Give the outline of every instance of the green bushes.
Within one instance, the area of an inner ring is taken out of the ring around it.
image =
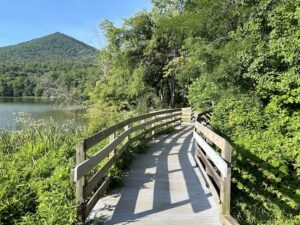
[[[230,98],[222,99],[214,108],[214,113],[212,119],[212,127],[217,131],[225,135],[230,139],[234,146],[233,167],[233,212],[235,217],[243,224],[282,224],[295,224],[299,223],[298,209],[300,200],[299,190],[300,182],[297,175],[296,162],[297,153],[293,151],[293,137],[287,135],[283,133],[283,129],[279,126],[280,120],[279,116],[271,118],[258,100],[248,95],[237,95]]]
[[[213,129],[227,138],[234,146],[233,156],[232,215],[242,224],[289,224],[287,225],[299,224],[300,219],[299,214],[300,191],[299,168],[299,131],[294,128],[299,126],[300,117],[298,111],[291,111],[288,115],[286,110],[277,111],[276,113],[270,109],[270,105],[266,106],[254,93],[249,94],[238,91],[229,90],[224,91],[223,96],[219,97],[214,103],[213,107],[212,126]],[[197,81],[191,87],[190,91],[194,91],[197,87]],[[203,102],[203,110],[207,107],[206,102]],[[209,92],[201,92],[207,96]],[[196,94],[192,99],[198,99]]]
[[[228,33],[227,40],[217,41],[212,41],[204,45],[199,44],[200,48],[190,48],[191,54],[199,62],[203,64],[201,76],[189,86],[189,102],[200,110],[213,109],[212,126],[217,132],[230,139],[234,147],[233,168],[233,214],[241,224],[300,224],[299,212],[300,194],[300,156],[299,152],[300,146],[300,122],[299,99],[299,65],[299,1],[286,1],[264,0],[259,2],[250,1],[242,5],[234,4],[235,12],[241,13],[238,17],[240,23]]]
[[[70,224],[74,221],[75,215],[75,209],[74,192],[70,177],[70,172],[74,165],[75,144],[79,141],[80,131],[73,129],[64,130],[63,128],[59,127],[52,121],[46,123],[34,124],[22,131],[8,132],[3,131],[0,135],[0,184],[0,224]]]

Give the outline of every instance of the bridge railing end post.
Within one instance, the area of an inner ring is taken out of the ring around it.
[[[77,224],[84,224],[85,222],[85,199],[84,201],[85,196],[84,192],[85,180],[85,176],[84,176],[78,180],[75,185],[75,194],[77,206]],[[83,141],[77,146],[76,153],[76,166],[84,161],[85,161],[86,156],[85,145],[85,141]]]

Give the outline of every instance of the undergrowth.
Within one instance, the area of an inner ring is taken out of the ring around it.
[[[52,120],[47,122],[33,123],[25,130],[12,132],[1,131],[0,136],[0,184],[0,224],[6,225],[15,224],[70,224],[74,221],[75,215],[74,187],[70,178],[70,172],[74,165],[75,145],[81,136],[81,131],[65,126],[58,127]]]
[[[215,106],[212,118],[212,127],[219,133],[226,137],[233,144],[232,189],[232,215],[243,225],[261,224],[276,225],[293,225],[300,224],[300,190],[299,169],[297,166],[299,151],[299,138],[293,128],[299,125],[299,115],[296,119],[290,118],[291,123],[287,123],[280,121],[284,119],[277,115],[270,116],[269,112],[264,110],[262,106],[254,100],[249,98],[227,97],[227,98]]]

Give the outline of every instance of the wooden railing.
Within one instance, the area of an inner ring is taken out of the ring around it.
[[[197,115],[197,111],[196,113],[194,109],[195,108],[189,107],[186,108],[182,108],[182,122],[188,122],[186,123],[195,122],[196,119],[198,114]]]
[[[154,137],[157,130],[161,131],[178,125],[181,123],[182,109],[170,109],[150,113],[148,114],[128,119],[106,129],[94,135],[83,140],[79,145],[76,152],[76,166],[74,170],[74,180],[76,184],[76,199],[78,206],[77,215],[78,224],[83,224],[89,214],[100,197],[104,194],[110,183],[110,179],[107,175],[108,171],[127,148],[136,141],[144,137],[150,139]],[[90,157],[86,157],[87,151],[107,138],[109,139],[109,143]],[[99,164],[105,162],[105,164],[93,174],[89,180],[87,180],[87,174],[94,172],[95,169]]]
[[[231,183],[231,166],[232,148],[228,141],[223,138],[208,128],[210,125],[210,119],[211,113],[207,112],[198,115],[198,121],[195,122],[194,138],[195,140],[195,159],[205,179],[207,185],[210,189],[213,195],[217,201],[220,205],[221,215],[220,219],[222,224],[227,225],[238,225],[238,223],[230,214]]]

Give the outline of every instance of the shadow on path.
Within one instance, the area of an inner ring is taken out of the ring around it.
[[[178,212],[187,216],[202,212],[212,207],[208,200],[211,194],[204,191],[203,187],[204,183],[200,181],[199,175],[193,157],[194,153],[192,135],[192,126],[185,126],[169,135],[161,136],[150,144],[150,148],[146,154],[137,156],[134,161],[124,180],[125,186],[114,197],[119,199],[115,205],[111,204],[106,205],[105,210],[113,211],[111,218],[99,218],[107,224],[124,224],[142,220],[142,218],[155,214],[157,218],[168,210],[167,216],[171,217],[174,212],[168,213],[177,207],[181,207]]]

